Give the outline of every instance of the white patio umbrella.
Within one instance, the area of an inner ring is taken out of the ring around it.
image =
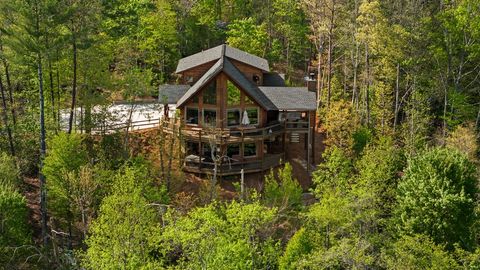
[[[247,111],[245,110],[243,114],[242,120],[241,124],[244,125],[249,125],[250,123],[250,122]]]

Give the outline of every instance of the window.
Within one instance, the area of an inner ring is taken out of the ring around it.
[[[215,127],[216,125],[216,116],[217,112],[216,109],[205,109],[203,110],[204,124]]]
[[[245,143],[244,146],[244,157],[252,157],[257,155],[256,150],[256,144],[254,143]]]
[[[214,79],[203,91],[203,103],[206,104],[212,105],[216,105],[217,101],[216,92],[216,82]]]
[[[250,100],[250,97],[246,95],[245,96],[245,104],[253,104],[251,105],[255,104],[251,98]]]
[[[257,125],[258,123],[258,109],[256,108],[247,108],[246,111],[251,125]]]
[[[238,157],[240,154],[240,145],[238,144],[229,144],[231,145],[227,145],[227,156],[230,158],[234,158],[232,159],[238,158]]]
[[[187,106],[186,113],[186,118],[185,120],[187,124],[193,124],[197,125],[198,124],[199,116],[199,112],[198,108],[188,108]]]
[[[235,126],[240,125],[240,109],[228,109],[227,112],[227,125],[230,126]]]
[[[194,104],[198,104],[199,102],[199,95],[195,95],[192,99],[192,103]]]
[[[239,106],[240,104],[241,92],[231,81],[227,81],[227,106]]]
[[[194,155],[198,156],[200,154],[199,147],[199,143],[197,142],[188,141],[186,144],[186,151],[187,155]]]

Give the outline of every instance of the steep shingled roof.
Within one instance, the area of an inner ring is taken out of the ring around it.
[[[223,58],[222,58],[216,62],[195,84],[178,100],[177,105],[178,107],[181,106],[197,93],[200,89],[212,80],[223,68]]]
[[[316,93],[310,91],[305,87],[258,87],[272,103],[280,110],[302,111],[303,110],[312,111],[316,110],[317,106],[316,101]]]
[[[257,86],[246,78],[226,57],[222,57],[179,99],[177,103],[177,108],[183,105],[191,98],[202,88],[208,84],[212,79],[222,71],[235,83],[241,88],[255,101],[262,107],[267,110],[275,110],[277,109],[273,103],[263,93]]]
[[[171,85],[165,84],[167,85],[161,85],[159,88],[159,92],[158,101],[163,104],[176,104],[179,99],[183,96],[185,95],[185,94],[191,86],[189,85]]]
[[[219,46],[206,50],[190,56],[180,59],[175,73],[179,73],[197,66],[217,60],[225,56],[231,59],[235,60],[257,68],[267,72],[269,71],[269,65],[267,60],[257,56],[250,54],[224,44]]]

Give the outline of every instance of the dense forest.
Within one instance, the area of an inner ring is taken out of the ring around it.
[[[0,269],[480,269],[480,209],[478,137],[480,129],[480,0],[136,0],[2,0],[0,4]],[[312,186],[304,191],[292,174],[292,167],[288,164],[266,175],[261,188],[239,188],[232,198],[224,198],[218,185],[207,180],[197,193],[188,193],[177,189],[185,177],[178,158],[182,151],[181,138],[167,135],[160,128],[153,139],[138,147],[139,136],[128,130],[102,136],[92,133],[95,126],[111,116],[103,109],[113,102],[155,99],[159,85],[179,81],[174,72],[179,59],[223,43],[268,59],[275,71],[285,74],[288,85],[304,85],[304,77],[313,73],[317,84],[318,129],[325,137],[321,163],[312,175]],[[314,194],[315,200],[306,203],[304,193]]]

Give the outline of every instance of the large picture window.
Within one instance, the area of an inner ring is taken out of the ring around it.
[[[227,106],[240,106],[241,92],[231,81],[227,81]]]
[[[215,105],[217,104],[216,87],[216,82],[214,79],[203,91],[203,102],[204,104]]]
[[[236,126],[240,125],[240,118],[241,112],[240,114],[240,109],[228,109],[227,112],[227,125],[230,126]]]
[[[216,117],[217,113],[216,109],[204,109],[203,112],[204,122],[206,125],[215,127],[216,125]]]
[[[254,143],[245,143],[244,146],[244,157],[253,157],[257,155],[256,148],[256,144]]]
[[[259,121],[258,120],[258,108],[246,108],[247,116],[248,114],[249,121],[251,125],[258,125]]]
[[[187,107],[186,110],[186,114],[185,118],[186,124],[193,124],[197,125],[198,124],[199,116],[199,112],[198,108],[191,108]]]

